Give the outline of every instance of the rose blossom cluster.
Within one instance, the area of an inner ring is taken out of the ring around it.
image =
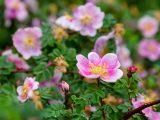
[[[156,33],[158,32],[159,24],[157,19],[153,17],[149,16],[145,16],[141,18],[138,23],[138,27],[139,29],[142,33],[145,38],[143,38],[140,42],[138,46],[138,52],[142,57],[147,58],[152,61],[155,61],[159,59],[160,57],[160,43],[156,40],[153,38]]]
[[[31,98],[34,96],[34,92],[37,88],[38,89],[39,84],[36,80],[35,82],[35,78],[29,77],[28,76],[25,80],[24,84],[21,86],[17,87],[18,98],[20,102],[21,100],[22,103]]]
[[[101,28],[103,24],[104,14],[100,9],[100,8],[89,2],[90,3],[88,3],[84,5],[80,6],[74,11],[73,16],[67,15],[61,17],[56,20],[56,24],[61,26],[65,28],[68,28],[75,31],[79,31],[81,35],[86,36],[91,36],[91,37],[96,35],[97,31],[97,29]]]

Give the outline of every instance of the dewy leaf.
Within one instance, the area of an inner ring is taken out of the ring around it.
[[[116,23],[116,19],[112,16],[114,15],[109,14],[105,16],[103,25],[102,29],[109,29],[115,25]]]
[[[0,75],[7,75],[11,73],[15,68],[14,64],[8,61],[6,56],[1,56],[0,59]]]
[[[108,47],[108,52],[111,53],[115,53],[116,51],[116,46],[115,39],[111,38],[113,39],[108,40],[107,49]]]
[[[43,48],[47,46],[48,45],[52,46],[54,43],[54,38],[52,33],[52,29],[50,25],[51,24],[45,23],[41,25],[43,26],[41,27],[43,35],[41,39],[42,41],[42,46]],[[52,43],[52,41],[53,41],[53,42]]]
[[[92,114],[90,118],[90,120],[100,120],[102,116],[102,112],[99,110],[98,110]]]
[[[57,119],[55,118],[60,119],[64,119],[65,120],[65,117],[69,117],[69,113],[66,109],[65,111],[65,105],[58,103],[57,104],[53,104],[48,108],[43,110],[42,114],[42,118],[49,119]]]

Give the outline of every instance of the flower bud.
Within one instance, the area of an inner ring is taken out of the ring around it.
[[[132,77],[132,74],[136,72],[137,71],[137,67],[133,66],[131,66],[127,69],[128,73],[127,74],[128,78]]]
[[[62,80],[61,86],[63,91],[69,91],[69,84],[67,82],[63,81]]]
[[[85,111],[90,112],[95,112],[96,111],[96,107],[95,106],[87,105],[89,106],[85,106]]]
[[[137,67],[133,66],[131,66],[128,68],[128,72],[133,73],[135,73],[137,71]]]

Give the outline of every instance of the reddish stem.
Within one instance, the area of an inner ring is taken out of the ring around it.
[[[146,108],[160,103],[160,100],[156,100],[156,101],[151,102],[143,104],[143,105],[137,108],[126,113],[124,116],[121,120],[127,120],[128,119],[133,115],[137,113],[141,113],[142,110]]]

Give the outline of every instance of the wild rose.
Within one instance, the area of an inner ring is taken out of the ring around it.
[[[144,36],[147,37],[151,37],[157,33],[158,32],[158,28],[159,24],[158,25],[158,20],[157,20],[153,17],[149,16],[145,16],[141,18],[138,23],[138,27],[141,31]]]
[[[33,91],[37,89],[38,89],[39,84],[36,80],[35,82],[35,78],[27,77],[25,80],[24,85],[22,86],[17,87],[17,89],[18,97],[19,101],[24,102],[28,99],[33,97]]]
[[[28,12],[27,12],[25,4],[20,0],[5,0],[5,7],[6,5],[5,13],[5,17],[7,20],[16,19],[20,21],[24,21],[28,16]]]
[[[79,70],[79,73],[83,76],[89,78],[101,78],[103,81],[108,82],[115,82],[122,77],[123,73],[119,68],[120,67],[120,63],[118,59],[116,54],[112,53],[109,53],[105,55],[101,58],[98,54],[94,52],[90,52],[88,55],[88,59],[82,55],[80,54],[76,56],[77,62],[78,60],[77,66]]]
[[[73,17],[74,19],[72,23],[72,28],[76,31],[80,31],[80,34],[84,36],[95,36],[96,34],[96,30],[100,28],[103,24],[104,14],[100,9],[100,8],[95,6],[95,5],[91,3],[88,3],[82,6],[79,6],[75,11]]]
[[[17,54],[13,54],[11,50],[11,49],[7,50],[2,53],[2,55],[7,56],[8,61],[14,63],[16,65],[16,69],[18,70],[22,70],[26,71],[30,69],[30,66],[25,62],[23,58],[20,58]]]
[[[36,27],[31,27],[27,28],[22,29],[24,28],[22,28],[18,29],[14,35],[13,36],[13,43],[19,53],[23,54],[22,55],[25,59],[29,59],[32,56],[37,56],[41,55],[41,44],[40,37],[42,36],[42,32],[40,28]]]
[[[138,48],[138,51],[141,56],[147,58],[152,61],[158,60],[160,55],[160,42],[159,44],[156,40],[152,39],[148,40],[150,39],[142,39],[144,40],[140,41]]]
[[[153,111],[155,110],[151,107],[147,107],[149,108],[144,108],[146,109],[142,110],[142,114],[143,112],[144,114],[148,119],[149,117],[149,120],[159,120],[160,116],[160,112]],[[138,98],[135,100],[136,99],[132,99],[132,101],[134,108],[137,108],[144,104],[148,102],[151,102],[152,101],[150,97],[146,97],[145,99],[145,96],[144,96],[140,94],[139,94]]]

